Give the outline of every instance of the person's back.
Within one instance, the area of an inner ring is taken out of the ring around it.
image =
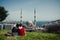
[[[19,35],[24,36],[25,35],[25,31],[24,27],[19,27]]]
[[[19,31],[19,35],[24,36],[25,34],[25,30],[22,24],[20,24],[18,29]]]
[[[17,32],[17,28],[15,27],[13,27],[12,30],[12,32]]]
[[[12,30],[12,34],[14,35],[18,35],[18,29],[15,27],[13,27]]]

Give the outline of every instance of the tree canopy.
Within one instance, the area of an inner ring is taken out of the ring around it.
[[[5,8],[1,6],[0,7],[0,22],[4,20],[5,20],[8,15],[7,12],[9,11],[5,10]]]

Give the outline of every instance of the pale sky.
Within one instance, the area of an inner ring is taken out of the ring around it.
[[[34,7],[36,9],[36,13],[37,19],[36,17],[37,21],[50,21],[60,19],[60,0],[0,0],[0,6],[6,7],[4,8],[8,11],[9,15],[6,19],[8,21],[13,21],[11,20],[18,21],[20,20],[20,16],[21,10],[22,8],[22,12],[23,16],[22,14],[23,18],[22,20],[25,21],[29,20],[33,21],[34,19]]]

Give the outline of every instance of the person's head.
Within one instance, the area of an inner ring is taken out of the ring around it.
[[[20,26],[22,26],[21,22],[19,25]]]
[[[19,24],[16,24],[17,29],[19,26]]]

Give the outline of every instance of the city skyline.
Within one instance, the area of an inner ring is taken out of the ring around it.
[[[39,21],[50,21],[60,19],[60,0],[0,0],[0,6],[2,6],[8,11],[9,15],[6,19],[8,22],[10,20],[11,21],[15,20],[13,21],[19,21],[20,20],[20,16],[21,10],[22,8],[22,18],[23,16],[22,20],[25,21],[31,20],[32,22],[34,19],[34,9],[36,9],[36,20]]]

